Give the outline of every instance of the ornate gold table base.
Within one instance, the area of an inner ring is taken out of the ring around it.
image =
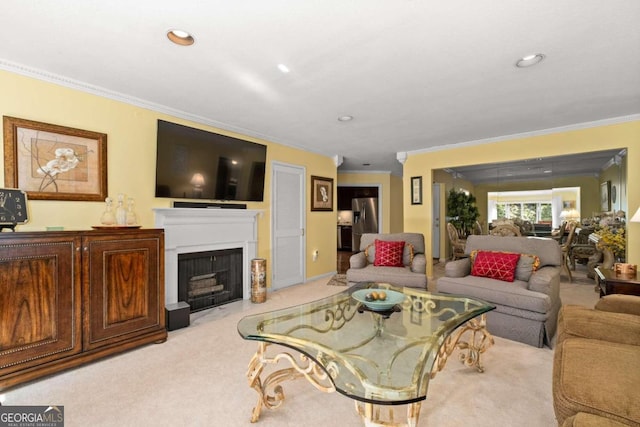
[[[319,390],[327,393],[336,391],[329,375],[337,375],[336,371],[329,365],[328,373],[305,355],[299,354],[299,361],[287,352],[279,353],[272,357],[267,356],[266,350],[270,343],[261,342],[248,367],[247,376],[250,387],[256,390],[258,394],[258,401],[252,412],[251,423],[257,422],[260,416],[262,408],[277,409],[285,399],[284,391],[280,383],[304,376],[311,384]],[[486,315],[482,314],[479,318],[468,321],[447,338],[440,348],[429,377],[434,378],[437,373],[443,369],[449,357],[457,347],[460,351],[459,360],[467,366],[473,367],[479,372],[485,372],[481,362],[481,355],[495,342],[492,336],[486,329]],[[383,419],[381,408],[388,405],[379,405],[371,403],[355,401],[356,412],[361,416],[366,427],[413,427],[417,426],[422,402],[415,402],[407,405],[406,422],[397,422],[393,420],[393,407],[389,407],[387,419]],[[261,379],[265,366],[278,364],[280,360],[286,360],[291,364],[291,368],[284,368],[274,371],[265,378]],[[469,336],[467,340],[463,342],[462,337],[468,332]]]
[[[280,383],[284,381],[298,378],[303,376],[318,389],[324,392],[331,392],[336,391],[326,372],[314,362],[301,352],[299,362],[287,352],[280,353],[271,358],[266,355],[266,349],[269,343],[261,342],[257,351],[250,361],[247,373],[249,384],[258,394],[258,401],[253,410],[251,421],[253,423],[258,421],[263,406],[270,409],[278,408],[285,399],[284,392]],[[277,370],[267,376],[263,381],[260,377],[266,365],[271,364],[277,365],[283,359],[289,361],[293,367]]]

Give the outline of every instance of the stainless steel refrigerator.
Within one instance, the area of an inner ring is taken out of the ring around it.
[[[359,251],[361,238],[363,233],[378,233],[378,198],[353,198],[352,203],[353,218],[352,221],[352,251]]]

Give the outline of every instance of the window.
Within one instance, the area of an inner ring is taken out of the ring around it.
[[[559,227],[561,223],[560,216],[566,202],[570,201],[577,211],[580,212],[580,187],[563,187],[543,190],[504,191],[487,193],[488,203],[488,222],[500,219],[506,219],[528,221],[537,224],[548,224],[554,227]]]
[[[514,219],[520,219],[534,223],[550,223],[552,220],[552,210],[550,202],[496,202],[496,214],[495,218],[490,215],[489,221],[501,218]]]

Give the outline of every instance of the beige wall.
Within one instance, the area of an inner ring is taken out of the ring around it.
[[[157,118],[207,130],[226,134],[267,145],[267,162],[264,203],[249,202],[247,208],[264,210],[258,224],[259,232],[258,255],[269,260],[268,268],[270,272],[271,249],[270,238],[271,210],[270,206],[271,162],[276,161],[305,167],[308,183],[312,174],[336,179],[336,166],[331,158],[236,134],[106,98],[0,70],[0,115],[26,119],[98,132],[107,133],[108,189],[109,195],[113,197],[121,192],[135,199],[139,222],[145,227],[153,227],[155,221],[152,208],[170,206],[172,199],[154,198]],[[30,200],[29,205],[30,223],[18,227],[18,231],[43,230],[48,226],[62,226],[66,229],[87,229],[97,224],[104,207],[104,202]],[[305,202],[307,209],[306,241],[307,245],[307,279],[332,273],[336,268],[336,253],[335,212],[310,212],[310,196]],[[320,254],[317,261],[312,261],[312,249],[318,249]],[[4,169],[0,168],[0,178],[4,184]],[[2,154],[4,160],[4,144]]]
[[[380,189],[379,195],[382,200],[382,210],[381,214],[382,222],[382,232],[387,233],[397,233],[403,231],[403,205],[402,178],[386,173],[339,173],[337,180],[339,186],[378,186]]]
[[[432,170],[471,164],[486,164],[538,157],[547,157],[582,152],[599,151],[607,149],[627,148],[627,161],[629,165],[640,164],[640,120],[616,124],[599,126],[583,129],[515,139],[498,142],[465,146],[440,151],[420,153],[411,153],[404,165],[404,188],[408,193],[410,186],[410,176],[420,176],[432,178]],[[433,220],[429,205],[412,205],[405,199],[404,212],[404,231],[423,232],[430,242],[430,232]],[[640,206],[640,169],[629,167],[627,173],[627,188],[624,189],[630,217]],[[630,223],[628,227],[628,261],[640,265],[640,223]],[[431,187],[425,187],[425,200],[431,199]],[[432,276],[432,265],[428,265],[428,275]],[[581,210],[591,209],[583,205]]]

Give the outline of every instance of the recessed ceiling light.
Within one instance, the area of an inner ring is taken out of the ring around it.
[[[345,122],[353,120],[353,116],[348,115],[344,115],[339,117],[338,116],[338,121]]]
[[[516,67],[521,68],[529,67],[537,64],[542,61],[545,57],[545,55],[540,53],[536,54],[531,54],[519,59],[516,63]]]
[[[286,65],[282,64],[278,64],[278,69],[283,73],[289,73],[290,71],[288,67]]]
[[[189,46],[194,44],[195,40],[192,35],[185,31],[174,29],[176,30],[171,30],[167,32],[167,36],[169,40],[176,44],[183,46]]]

